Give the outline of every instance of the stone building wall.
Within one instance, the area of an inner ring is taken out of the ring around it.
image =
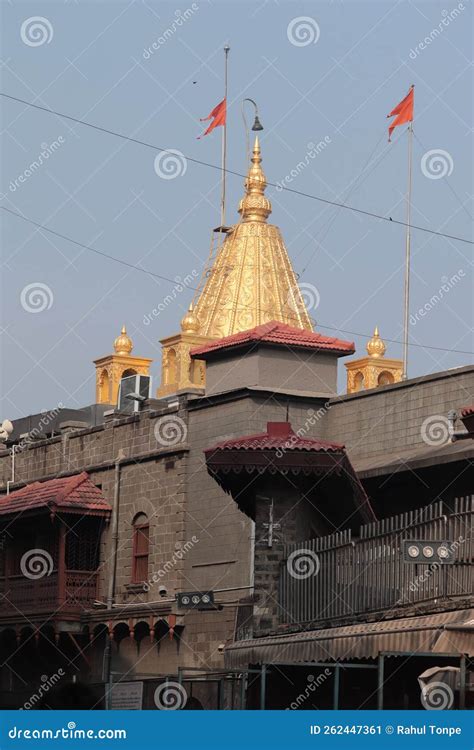
[[[326,422],[326,432],[332,440],[344,443],[357,470],[357,461],[385,453],[389,454],[418,446],[422,448],[430,444],[423,440],[423,425],[426,419],[439,417],[445,420],[450,409],[459,411],[461,407],[474,401],[474,366],[468,366],[430,375],[356,394],[339,396],[331,400]],[[459,422],[458,429],[463,428]]]

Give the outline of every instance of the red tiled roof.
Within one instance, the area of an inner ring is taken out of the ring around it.
[[[111,507],[102,494],[101,490],[93,484],[86,472],[82,472],[81,474],[39,482],[35,482],[0,498],[0,515],[20,513],[45,507],[54,510],[61,510],[65,512],[84,512],[84,514],[95,514],[106,515],[111,511]]]
[[[306,438],[299,437],[293,430],[290,423],[284,422],[268,422],[266,432],[224,441],[213,446],[205,451],[206,455],[218,450],[286,450],[325,452],[340,452],[344,450],[344,444],[325,441],[320,439]]]
[[[251,329],[216,340],[191,350],[191,356],[201,356],[216,351],[253,343],[277,344],[308,349],[327,351],[346,355],[355,353],[354,343],[332,337],[328,337],[305,329],[296,328],[276,321],[272,321]]]
[[[463,407],[461,410],[461,417],[465,417],[470,416],[474,414],[474,404],[471,404],[471,405]]]

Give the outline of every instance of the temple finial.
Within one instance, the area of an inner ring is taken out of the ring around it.
[[[255,138],[251,161],[245,182],[245,186],[246,194],[240,202],[238,210],[242,217],[242,221],[265,222],[272,210],[271,202],[266,198],[264,194],[267,184],[265,175],[261,166],[261,150],[258,135]]]
[[[367,345],[367,351],[370,357],[379,358],[384,356],[386,350],[386,346],[384,341],[380,337],[378,328],[376,325],[373,336],[368,342]]]

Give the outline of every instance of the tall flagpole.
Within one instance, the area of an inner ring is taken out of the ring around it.
[[[225,211],[226,189],[226,162],[227,140],[227,104],[228,82],[228,56],[230,49],[229,45],[225,45],[224,48],[225,58],[224,81],[224,96],[226,104],[226,118],[223,126],[222,139],[222,183],[221,206],[221,219],[220,224],[221,228],[225,226]]]
[[[404,328],[403,351],[403,368],[402,379],[407,380],[408,356],[408,351],[409,309],[410,276],[411,235],[411,203],[412,181],[412,165],[413,143],[413,120],[409,122],[408,131],[408,180],[406,204],[407,209],[406,214],[406,244],[405,267],[404,302]]]

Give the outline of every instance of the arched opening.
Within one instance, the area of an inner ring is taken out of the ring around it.
[[[204,366],[202,361],[196,360],[192,360],[190,364],[190,381],[194,384],[199,387],[203,387],[204,383]]]
[[[354,389],[356,392],[364,389],[364,376],[362,372],[357,372],[354,379]]]
[[[134,635],[137,646],[138,653],[140,650],[140,646],[141,642],[145,639],[149,639],[150,634],[150,627],[148,623],[141,621],[135,625],[134,631]],[[148,641],[148,648],[149,646],[149,640]]]
[[[149,543],[149,522],[146,513],[140,513],[135,516],[133,523],[132,569],[132,583],[148,582]]]
[[[176,383],[177,379],[177,362],[176,351],[171,348],[166,352],[166,357],[164,363],[164,377],[163,379],[165,384],[170,385]]]
[[[384,372],[381,372],[378,378],[378,385],[381,386],[393,383],[394,379],[393,374],[387,371],[382,371]]]
[[[104,369],[100,374],[99,383],[99,403],[110,403],[110,381],[108,371]]]
[[[131,368],[127,369],[122,372],[121,378],[123,378],[135,375],[137,374],[137,371],[135,369]]]

